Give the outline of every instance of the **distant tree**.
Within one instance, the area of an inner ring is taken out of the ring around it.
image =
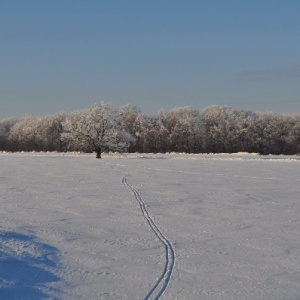
[[[204,151],[216,153],[225,152],[230,153],[244,151],[255,152],[262,147],[260,137],[263,124],[261,123],[264,119],[252,112],[241,110],[235,110],[225,106],[214,105],[206,107],[201,113],[204,133]]]
[[[17,122],[14,125],[11,129],[9,135],[9,140],[13,148],[18,151],[37,151],[41,150],[40,147],[40,142],[38,137],[39,127],[40,118],[27,115],[21,119]]]
[[[218,153],[226,151],[225,141],[226,137],[225,138],[226,126],[226,119],[230,111],[230,108],[223,106],[216,105],[212,105],[207,107],[201,111],[201,116],[204,132],[204,148],[206,152]]]
[[[156,116],[143,115],[138,107],[127,104],[117,110],[113,109],[110,103],[101,102],[86,109],[73,112],[66,115],[62,113],[43,117],[26,116],[18,120],[10,118],[0,120],[0,151],[75,151],[96,152],[99,159],[102,151],[155,152],[186,152],[190,153],[209,152],[217,153],[221,152],[232,153],[241,151],[246,152],[254,152],[262,154],[296,154],[300,152],[300,115],[268,113],[254,113],[249,111],[237,110],[228,107],[217,105],[208,106],[201,111],[190,107],[177,107],[167,112],[160,110]]]
[[[5,118],[1,120],[0,121],[0,151],[7,151],[12,150],[11,145],[10,147],[9,137],[11,128],[16,124],[17,120],[13,118]]]
[[[223,151],[227,153],[231,153],[244,151],[248,151],[249,144],[248,140],[247,133],[252,123],[252,119],[254,114],[250,112],[242,110],[236,110],[229,108],[224,108],[222,116],[220,119],[219,128],[223,132],[220,146]]]
[[[196,109],[189,107],[176,107],[169,112],[166,116],[166,127],[169,133],[168,141],[169,143],[169,151],[183,152],[192,153],[198,153],[201,151],[203,142],[203,132],[200,112]]]
[[[271,112],[272,113],[263,114],[263,127],[261,139],[262,139],[262,147],[260,153],[265,154],[295,154],[297,151],[297,147],[299,147],[299,131],[298,134],[295,131],[296,125],[295,118],[290,115],[283,114],[281,115]]]
[[[155,124],[156,132],[156,138],[157,152],[164,153],[169,151],[169,147],[168,142],[169,138],[169,134],[167,126],[167,114],[161,109],[158,113]]]
[[[140,116],[138,120],[139,130],[137,133],[139,148],[139,152],[149,153],[153,153],[157,152],[157,142],[156,117],[148,116]]]
[[[142,116],[141,111],[138,107],[130,105],[131,104],[126,104],[118,109],[117,113],[120,118],[120,129],[124,132],[126,132],[130,134],[132,138],[130,139],[129,143],[128,152],[136,152],[139,147],[139,143],[141,127],[141,120]]]
[[[251,135],[249,134],[254,125],[255,113],[249,111],[241,110],[232,110],[229,116],[228,121],[230,121],[231,125],[227,127],[227,137],[225,142],[226,148],[228,152],[253,152],[253,139],[251,139]]]
[[[12,150],[27,151],[61,151],[61,146],[60,135],[62,131],[62,123],[65,118],[65,114],[60,113],[53,115],[44,117],[40,117],[26,116],[19,120],[14,123],[9,132],[9,140]]]
[[[286,144],[285,147],[286,148],[285,152],[288,154],[300,154],[300,114],[296,115],[288,115],[285,117],[289,119],[288,123],[290,124],[290,128],[289,132],[285,135],[284,140]]]
[[[63,132],[63,123],[65,122],[66,116],[64,113],[57,113],[57,114],[44,117],[39,120],[38,138],[42,151],[61,151],[62,149],[61,133]]]
[[[64,131],[61,136],[63,141],[66,143],[68,150],[75,150],[89,152],[96,152],[96,157],[101,159],[101,154],[103,150],[123,151],[127,149],[130,141],[132,140],[131,135],[121,130],[119,117],[112,107],[110,103],[100,102],[84,110],[76,111],[68,115],[64,124]]]

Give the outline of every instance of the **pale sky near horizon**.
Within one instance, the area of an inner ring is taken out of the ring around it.
[[[0,118],[12,116],[19,117],[25,115],[45,115],[63,111],[67,112],[87,107],[98,101],[110,101],[115,108],[127,103],[138,106],[146,114],[156,114],[161,107],[167,111],[177,106],[190,106],[201,109],[209,105],[216,104],[254,111],[272,111],[280,113],[300,113],[300,0],[186,0],[0,0]]]

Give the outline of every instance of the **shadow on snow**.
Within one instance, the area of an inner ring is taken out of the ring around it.
[[[59,281],[61,279],[53,273],[57,267],[57,257],[58,249],[55,248],[49,245],[38,242],[33,237],[13,232],[0,232],[0,299],[21,300],[51,299],[56,299],[50,296],[50,293],[54,291],[48,284]]]

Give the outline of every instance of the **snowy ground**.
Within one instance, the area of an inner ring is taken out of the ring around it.
[[[244,155],[129,155],[125,156],[109,155],[100,160],[94,159],[93,155],[62,154],[13,154],[1,153],[0,158],[0,299],[69,299],[208,299],[295,300],[300,298],[300,178],[300,157]]]

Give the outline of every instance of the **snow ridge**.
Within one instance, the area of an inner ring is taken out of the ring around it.
[[[165,262],[164,269],[161,275],[155,284],[145,297],[145,300],[151,299],[151,298],[155,300],[159,299],[166,289],[170,281],[172,273],[174,268],[175,262],[175,252],[173,247],[171,243],[165,236],[161,231],[149,214],[146,205],[141,196],[140,193],[127,182],[127,175],[124,175],[122,179],[122,183],[132,191],[139,205],[144,217],[152,230],[160,241],[164,246],[165,250]]]

